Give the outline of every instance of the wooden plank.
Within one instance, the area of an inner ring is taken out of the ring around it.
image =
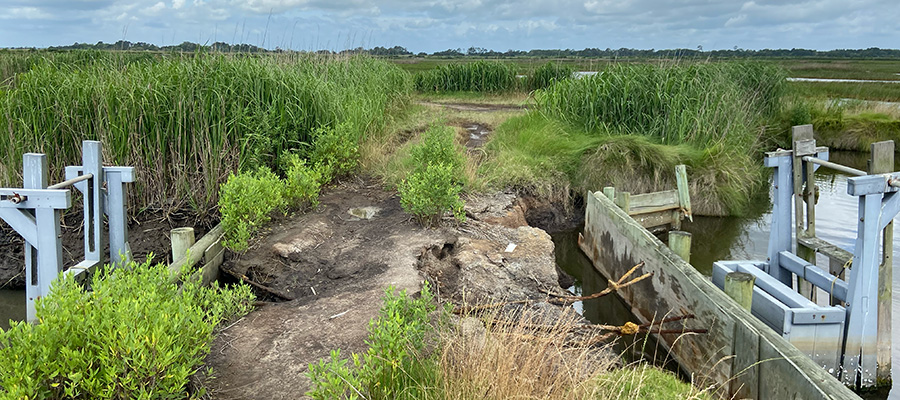
[[[631,196],[631,201],[630,205],[632,210],[649,207],[678,207],[678,194],[676,190],[668,190],[664,191],[641,194],[635,194]]]
[[[891,377],[891,332],[892,282],[893,221],[884,228],[882,236],[882,261],[879,266],[878,287],[878,311],[877,344],[878,350],[876,379],[881,382],[889,381]],[[889,140],[880,142],[872,143],[870,147],[871,153],[868,168],[869,174],[878,174],[894,172],[894,142]]]
[[[632,218],[645,228],[649,228],[661,226],[674,223],[673,214],[671,211],[661,211],[656,213],[634,215]]]
[[[816,252],[824,255],[840,264],[842,266],[848,262],[853,257],[852,253],[845,250],[818,237],[806,237],[798,239],[799,244]],[[829,271],[836,276],[835,271]]]
[[[733,345],[734,351],[733,371],[734,379],[731,383],[731,392],[735,394],[734,398],[744,398],[755,399],[760,398],[759,393],[759,351],[760,335],[748,326],[744,324],[735,324],[734,339]]]

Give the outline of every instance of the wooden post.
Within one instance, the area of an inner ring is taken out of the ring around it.
[[[668,247],[676,254],[690,264],[691,243],[692,234],[684,231],[668,231]]]
[[[724,289],[725,293],[747,311],[751,311],[753,291],[755,283],[755,278],[752,274],[741,272],[731,272],[725,275]]]
[[[686,169],[685,165],[676,165],[675,171],[676,177],[676,186],[678,194],[679,206],[686,217],[693,222],[692,215],[692,211]]]
[[[811,218],[812,214],[806,212],[810,208],[814,208],[814,201],[809,208],[804,207],[804,195],[802,188],[804,179],[812,176],[813,165],[807,165],[808,172],[804,175],[802,156],[816,156],[815,143],[812,125],[792,126],[793,157],[792,161],[793,173],[793,185],[795,232],[794,242],[797,256],[815,264],[815,252],[800,244],[798,239],[802,237],[810,237],[814,235],[808,228],[814,229],[814,223]],[[797,289],[803,296],[812,300],[814,292],[814,286],[797,276]],[[812,181],[807,182],[807,187],[813,187],[815,182],[813,178]]]
[[[893,241],[893,221],[884,228],[882,237],[883,243],[882,259],[879,266],[878,283],[878,296],[877,353],[877,366],[876,379],[880,382],[885,382],[891,379],[891,319],[892,297],[892,263]],[[877,174],[893,172],[894,167],[894,141],[884,141],[871,144],[871,158],[867,169],[870,174]]]
[[[172,259],[175,261],[184,257],[190,247],[194,245],[195,239],[194,229],[189,227],[184,228],[175,228],[170,231],[170,235],[172,247]]]
[[[602,190],[603,194],[610,200],[615,202],[615,191],[616,193],[615,187],[604,187]]]
[[[630,192],[616,192],[615,204],[626,212],[626,214],[630,213]]]

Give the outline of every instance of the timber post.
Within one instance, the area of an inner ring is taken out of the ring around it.
[[[876,379],[881,382],[891,380],[891,318],[892,296],[892,280],[893,224],[892,220],[885,227],[882,233],[882,257],[878,271],[878,290],[877,357],[877,364]],[[871,156],[868,167],[869,174],[881,174],[893,172],[894,167],[894,141],[883,141],[871,144]]]
[[[691,246],[692,234],[684,231],[668,231],[668,247],[677,255],[690,264]]]
[[[752,304],[753,290],[756,280],[755,276],[749,273],[739,272],[730,272],[725,275],[724,286],[724,293],[746,310],[751,311]]]

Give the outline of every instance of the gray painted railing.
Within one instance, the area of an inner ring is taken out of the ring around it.
[[[102,251],[104,243],[103,215],[108,216],[109,234],[110,262],[113,266],[129,262],[131,258],[128,236],[125,205],[126,184],[134,181],[133,167],[104,167],[102,161],[102,147],[99,141],[82,141],[82,165],[65,167],[66,181],[53,185],[48,185],[48,162],[45,154],[29,153],[23,156],[23,188],[0,188],[0,217],[25,239],[26,304],[28,321],[35,321],[35,300],[48,294],[52,283],[64,269],[62,251],[60,220],[62,210],[72,207],[71,186],[83,193],[84,233],[84,260],[69,268],[65,273],[76,275],[76,279],[86,279],[96,268],[104,263]]]

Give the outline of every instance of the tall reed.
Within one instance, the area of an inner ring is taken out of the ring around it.
[[[784,85],[784,73],[776,67],[755,63],[705,63],[662,66],[626,64],[615,64],[595,75],[576,80],[566,80],[539,93],[536,98],[544,113],[590,132],[628,134],[647,136],[663,144],[691,144],[704,147],[726,144],[744,149],[754,145],[759,127],[777,110]]]
[[[216,205],[219,186],[234,169],[273,164],[282,151],[306,148],[315,129],[346,123],[347,140],[357,140],[383,125],[388,109],[406,101],[412,88],[408,74],[393,65],[367,57],[329,58],[314,56],[254,56],[203,54],[159,56],[137,59],[73,52],[64,63],[53,57],[32,64],[27,72],[17,74],[8,90],[0,94],[0,185],[14,185],[19,179],[23,152],[46,152],[57,177],[62,167],[80,161],[80,140],[100,140],[104,145],[105,158],[109,162],[137,167],[138,180],[131,194],[132,205],[143,208],[192,206],[197,212],[206,213]],[[88,62],[74,62],[80,57],[90,58]]]
[[[516,89],[518,79],[513,66],[504,62],[479,60],[471,63],[453,63],[440,66],[432,70],[415,74],[415,86],[420,91],[448,92],[459,91],[484,92],[506,92]]]

